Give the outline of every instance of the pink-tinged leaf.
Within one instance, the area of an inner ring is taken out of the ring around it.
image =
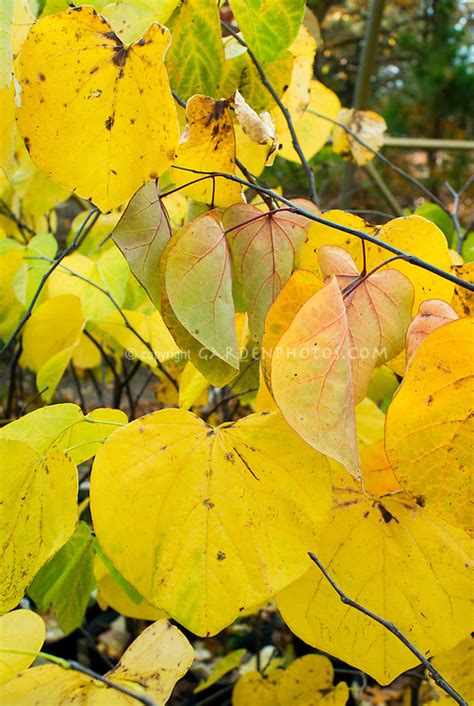
[[[360,477],[356,435],[354,401],[350,352],[350,337],[345,305],[337,282],[334,278],[318,291],[299,309],[290,325],[273,350],[271,365],[271,384],[273,396],[285,419],[302,438],[315,449],[342,463],[352,476]]]
[[[232,284],[231,263],[229,249],[217,211],[211,211],[198,217],[177,231],[169,243],[162,258],[162,265],[164,289],[162,293],[163,317],[181,347],[187,347],[191,343],[186,336],[181,336],[180,327],[197,343],[191,347],[196,351],[193,360],[199,369],[200,346],[202,360],[209,353],[238,371],[239,364],[234,305],[232,295]],[[171,312],[180,326],[175,328],[170,320]]]
[[[228,233],[234,266],[238,280],[242,287],[244,302],[248,312],[250,333],[255,342],[262,339],[265,317],[271,305],[290,277],[294,266],[295,254],[304,242],[310,221],[289,211],[271,212],[263,214],[258,208],[249,204],[236,204],[227,209],[223,216],[223,223]]]
[[[458,319],[458,315],[451,305],[442,300],[436,299],[431,299],[425,301],[420,304],[418,312],[408,328],[406,338],[406,351],[407,365],[424,339],[433,331],[451,321]]]
[[[138,190],[130,201],[113,232],[113,239],[125,257],[133,274],[146,290],[151,300],[157,308],[160,308],[159,266],[161,256],[171,236],[171,228],[168,215],[159,194],[159,186],[157,182],[152,181],[147,183]]]
[[[406,332],[410,322],[414,296],[414,288],[406,276],[396,270],[384,269],[374,273],[344,297],[347,313],[354,388],[354,398],[356,404],[366,397],[369,382],[374,369],[399,354],[404,349]],[[350,255],[343,249],[333,246],[323,246],[318,253],[320,265],[324,275],[328,278],[335,274],[339,286],[344,289],[356,282],[358,271]]]
[[[325,284],[313,273],[306,270],[298,269],[293,272],[289,280],[283,288],[270,308],[265,320],[265,325],[261,353],[261,368],[268,390],[271,391],[271,361],[273,350],[277,345],[279,340],[290,324],[299,310],[315,292],[322,288]]]

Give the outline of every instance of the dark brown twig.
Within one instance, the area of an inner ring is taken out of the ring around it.
[[[316,555],[312,552],[308,552],[310,558],[318,567],[334,590],[335,590],[344,604],[354,608],[358,611],[381,625],[392,634],[413,653],[429,673],[437,685],[442,689],[461,706],[467,706],[467,703],[447,681],[442,676],[434,666],[429,661],[391,621],[386,620],[367,608],[363,606],[347,596],[331,577]]]

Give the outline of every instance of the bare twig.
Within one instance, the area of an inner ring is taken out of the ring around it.
[[[445,188],[449,191],[453,198],[453,207],[450,213],[457,236],[457,250],[460,254],[461,252],[463,244],[468,232],[463,233],[459,218],[459,211],[460,201],[463,194],[469,187],[474,180],[474,175],[471,175],[460,190],[456,191],[448,182],[445,182]]]
[[[304,154],[295,131],[291,115],[272,85],[269,81],[260,63],[246,43],[232,27],[221,20],[221,24],[229,34],[233,36],[240,45],[246,47],[250,59],[254,65],[260,77],[262,83],[275,101],[278,107],[281,111],[287,124],[292,140],[292,144],[300,160],[307,177],[308,184],[311,200],[318,206],[318,201],[314,173],[309,163]]]
[[[294,213],[301,215],[313,221],[329,227],[354,236],[378,246],[398,256],[413,265],[431,272],[434,274],[470,291],[474,291],[474,284],[473,284],[439,268],[413,255],[404,252],[392,245],[383,241],[378,238],[367,233],[341,224],[336,223],[308,211],[293,203],[286,198],[264,187],[250,185],[247,181],[236,176],[220,172],[205,172],[188,168],[175,166],[174,168],[198,174],[212,174],[246,186],[252,186],[260,193],[269,195],[274,199],[290,207]]]
[[[405,171],[379,152],[371,147],[364,141],[350,128],[339,120],[330,117],[308,108],[307,112],[327,121],[341,128],[363,147],[373,154],[378,159],[410,183],[415,186],[427,196],[431,201],[439,206],[449,215],[452,215],[441,199],[440,199],[417,179]]]
[[[391,621],[386,620],[367,608],[363,606],[347,596],[339,586],[335,582],[329,574],[318,558],[314,553],[309,552],[309,557],[318,567],[332,587],[337,593],[344,604],[354,608],[358,611],[381,625],[392,634],[409,649],[421,663],[429,673],[437,685],[442,689],[461,706],[467,706],[467,703],[447,681],[442,676],[434,666],[429,661]]]
[[[31,316],[34,307],[44,287],[53,271],[61,264],[62,260],[76,250],[84,240],[96,222],[100,215],[100,211],[96,207],[90,211],[70,245],[54,262],[47,272],[43,276],[35,293],[31,300],[27,309],[19,323],[1,350],[0,354],[4,352],[9,347],[19,334],[28,320]]]

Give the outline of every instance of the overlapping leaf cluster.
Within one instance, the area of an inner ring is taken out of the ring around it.
[[[470,299],[430,268],[452,271],[452,257],[442,230],[418,214],[375,226],[340,210],[322,214],[314,203],[300,199],[279,201],[255,179],[274,158],[297,160],[293,130],[307,159],[326,143],[336,118],[378,151],[385,124],[379,115],[342,111],[337,96],[312,77],[316,43],[301,0],[279,0],[264,6],[253,0],[232,0],[230,5],[241,34],[222,32],[216,2],[111,3],[65,9],[59,0],[48,0],[38,21],[23,2],[10,3],[0,47],[6,62],[0,78],[7,109],[2,115],[2,198],[15,218],[0,218],[1,337],[5,341],[21,332],[20,366],[33,372],[42,401],[51,402],[66,370],[95,371],[108,359],[115,377],[126,354],[148,366],[152,375],[179,380],[158,410],[130,422],[120,409],[100,408],[86,415],[73,403],[44,406],[5,426],[0,435],[2,474],[2,612],[12,611],[26,593],[43,613],[52,606],[65,633],[80,625],[91,591],[98,586],[98,602],[129,616],[159,621],[142,633],[109,679],[163,700],[193,659],[186,639],[163,620],[168,616],[199,636],[214,634],[273,598],[292,631],[309,644],[354,665],[385,684],[417,663],[406,647],[365,616],[342,605],[306,555],[313,550],[345,592],[407,633],[420,651],[433,657],[453,648],[469,634],[471,498],[473,339]],[[75,689],[84,689],[93,704],[97,682],[49,664],[14,677],[29,666],[43,639],[33,612],[14,611],[3,617],[8,658],[0,658],[6,703],[26,704],[32,691],[55,704],[67,703]],[[347,688],[333,685],[333,671],[327,659],[313,654],[266,678],[251,672],[238,682],[233,703],[346,703]],[[103,212],[90,231],[85,207],[72,221],[60,261],[50,222],[72,191],[83,209],[88,198]],[[251,414],[214,426],[204,413],[208,391],[226,387],[251,408]],[[77,466],[93,458],[90,489],[91,528],[79,519]],[[360,164],[373,157],[339,127],[333,148]],[[417,268],[404,257],[388,258],[386,244],[429,264]],[[262,83],[259,67],[275,89],[269,93]],[[458,264],[459,274],[471,278],[470,265]],[[293,116],[289,125],[279,103]]]

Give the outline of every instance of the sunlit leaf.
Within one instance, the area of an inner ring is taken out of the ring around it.
[[[420,651],[428,657],[453,646],[469,632],[466,616],[469,610],[470,578],[469,539],[465,533],[430,517],[404,493],[392,493],[398,486],[377,445],[373,448],[376,458],[368,463],[369,472],[365,492],[341,470],[334,473],[334,497],[333,512],[324,531],[318,535],[313,550],[332,577],[346,594],[385,619],[393,621]],[[382,626],[353,608],[345,606],[318,568],[314,567],[277,597],[278,607],[291,630],[306,642],[369,674],[382,684],[387,684],[404,671],[417,665],[417,658],[393,635]],[[369,447],[362,457],[364,486],[368,456],[371,452]]]
[[[55,447],[41,456],[27,442],[1,437],[0,442],[1,447],[0,460],[2,480],[0,487],[2,510],[0,529],[0,540],[3,551],[1,570],[1,582],[0,611],[4,612],[16,606],[23,596],[26,588],[42,565],[56,553],[72,534],[76,520],[77,474],[74,464],[62,451]]]
[[[474,312],[474,293],[460,286],[455,286],[454,293],[451,304],[459,316],[459,317],[472,316]],[[474,282],[474,263],[469,262],[461,266],[454,268],[456,275],[465,280],[472,283]]]
[[[147,415],[115,433],[96,458],[91,479],[91,506],[95,530],[102,546],[117,568],[148,602],[159,607],[197,634],[215,633],[230,623],[247,607],[256,606],[304,571],[304,558],[330,501],[327,461],[298,439],[278,414],[256,415],[213,429],[188,411],[167,409]],[[122,478],[120,483],[113,482],[111,474]],[[278,446],[278,462],[274,458]]]
[[[115,34],[109,24],[89,6],[79,7],[42,18],[32,28],[20,52],[18,63],[19,78],[22,86],[22,103],[18,115],[19,128],[34,162],[50,176],[85,198],[90,198],[104,211],[110,210],[127,200],[141,184],[160,175],[173,160],[178,142],[178,127],[175,107],[163,61],[170,39],[169,31],[155,22],[141,39],[126,47]]]
[[[186,109],[187,129],[180,142],[175,166],[182,169],[171,168],[172,178],[176,186],[182,186],[203,176],[186,170],[187,169],[209,172],[215,171],[235,175],[235,138],[232,118],[226,101],[217,101],[203,95],[196,95],[188,100]],[[215,182],[208,178],[186,187],[183,190],[185,194],[197,201],[224,207],[228,206],[241,200],[241,185],[221,177],[215,179]]]
[[[35,658],[34,653],[40,650],[45,638],[45,624],[41,617],[30,610],[18,609],[0,617],[0,683],[11,678],[21,671],[28,668]],[[13,650],[9,654],[8,650]],[[21,654],[23,649],[25,653]]]
[[[182,633],[165,620],[161,620],[147,627],[124,653],[119,663],[107,676],[111,680],[163,704],[167,701],[177,680],[185,674],[193,660],[193,649]],[[33,698],[40,703],[67,706],[80,694],[83,702],[92,706],[104,703],[104,696],[109,706],[133,706],[137,701],[81,673],[54,665],[48,665],[32,668],[4,684],[0,688],[0,696],[3,702],[13,706],[28,706]]]
[[[232,706],[283,706],[288,703],[294,706],[344,706],[348,700],[349,692],[347,684],[341,683],[333,688],[334,670],[329,659],[322,655],[310,654],[295,660],[284,670],[277,669],[264,676],[260,673],[255,671],[247,673],[240,678],[234,688],[232,700]]]
[[[472,531],[472,500],[470,470],[472,462],[472,446],[474,439],[474,426],[472,414],[472,403],[474,370],[473,331],[474,321],[468,317],[444,325],[431,333],[418,348],[409,365],[404,379],[387,412],[386,450],[395,473],[402,486],[426,511],[458,527]]]

